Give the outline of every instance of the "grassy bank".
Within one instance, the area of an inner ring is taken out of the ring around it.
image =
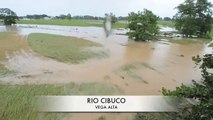
[[[84,83],[80,84],[70,83],[71,84],[61,85],[10,85],[0,85],[0,120],[36,120],[40,119],[45,120],[56,120],[63,119],[69,113],[39,113],[35,111],[37,111],[35,101],[35,96],[44,95],[81,95],[79,94],[86,95],[107,95],[122,94],[122,89],[121,91],[118,87],[111,84],[93,83]]]
[[[83,20],[77,19],[67,20],[53,19],[47,20],[39,19],[37,20],[22,20],[18,21],[18,24],[33,24],[48,25],[55,25],[70,26],[79,26],[86,27],[91,26],[102,27],[103,25],[103,20]],[[124,23],[118,22],[114,24],[113,27],[114,28],[125,28],[126,26],[126,24]]]
[[[104,51],[100,50],[91,50],[88,48],[94,48],[92,47],[100,48],[103,46],[99,44],[94,42],[78,38],[72,37],[61,36],[57,35],[45,34],[33,33],[35,34],[30,34],[28,37],[28,42],[31,47],[33,50],[41,55],[57,60],[61,62],[72,63],[79,63],[85,60],[87,60],[93,58],[100,58],[108,56],[106,55],[108,54]]]
[[[49,25],[55,25],[70,26],[102,26],[102,22],[103,24],[102,20],[75,20],[77,19],[67,20],[53,19],[47,20],[41,19],[38,19],[34,20],[21,20],[17,22],[20,24],[34,24]]]

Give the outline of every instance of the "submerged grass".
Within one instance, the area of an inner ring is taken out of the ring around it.
[[[95,51],[89,50],[84,50],[85,48],[96,47],[102,47],[102,45],[97,43],[79,38],[62,36],[57,35],[47,34],[33,33],[35,34],[30,34],[28,37],[28,42],[32,49],[36,52],[46,57],[48,57],[54,59],[55,59],[61,62],[72,63],[79,63],[85,60],[87,60],[91,58],[102,58],[107,56],[108,55],[107,52],[99,50]]]
[[[156,70],[148,64],[146,63],[140,62],[136,62],[134,63],[128,64],[121,66],[120,70],[121,69],[123,71],[130,72],[130,71],[142,68],[147,68],[152,70]]]
[[[3,76],[10,75],[8,74],[13,74],[15,72],[8,69],[2,64],[0,62],[0,77]]]
[[[40,113],[36,112],[35,96],[46,95],[103,95],[107,95],[122,94],[122,90],[120,89],[116,86],[111,84],[97,83],[84,83],[80,84],[70,83],[71,84],[63,85],[0,85],[0,119],[3,120],[39,120],[37,119],[54,120],[63,119],[69,113]]]
[[[22,49],[26,49],[28,46],[27,47],[27,42],[24,40],[22,36],[20,36],[13,32],[0,32],[0,62],[5,61],[7,59],[6,56],[7,58],[6,54],[9,54]]]
[[[107,83],[83,83],[79,84],[72,83],[65,85],[65,92],[69,94],[76,95],[110,95],[123,94],[123,92],[118,86]]]
[[[22,49],[26,49],[28,48],[27,46],[27,42],[24,41],[23,37],[22,37],[18,35],[14,32],[0,32],[0,76],[3,76],[8,75],[14,73],[14,71],[12,71],[6,68],[3,63],[7,61],[7,54],[10,54],[14,52],[18,51]]]
[[[143,79],[138,73],[137,70],[145,68],[147,68],[151,70],[157,71],[158,73],[158,71],[149,65],[150,64],[139,62],[134,62],[136,63],[127,64],[122,66],[118,69],[117,74],[118,74],[124,78],[130,78],[134,80],[136,80],[142,82],[146,84],[148,84],[148,82]]]

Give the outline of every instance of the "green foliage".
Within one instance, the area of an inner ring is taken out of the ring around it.
[[[67,14],[67,19],[70,20],[71,20],[71,14],[69,14],[71,13]]]
[[[5,25],[9,25],[16,24],[17,19],[18,21],[18,15],[17,17],[16,13],[11,10],[7,8],[0,8],[0,19],[3,19]]]
[[[212,9],[212,4],[206,0],[186,0],[184,3],[177,6],[178,12],[174,17],[175,21],[175,26],[177,30],[178,30],[187,37],[191,37],[193,35],[197,35],[200,37],[207,37],[208,33],[212,32],[211,31],[212,19],[212,12],[211,7]]]
[[[213,115],[213,86],[213,72],[212,74],[213,66],[213,55],[211,54],[207,54],[202,58],[198,57],[200,56],[193,57],[193,59],[196,63],[196,65],[200,65],[199,69],[200,68],[202,72],[202,79],[199,81],[192,81],[193,84],[191,86],[187,86],[183,84],[179,87],[175,88],[177,89],[173,91],[167,90],[164,87],[163,90],[163,94],[167,96],[174,96],[190,98],[197,100],[199,103],[199,104],[188,106],[181,106],[183,107],[177,115],[179,118],[188,120],[189,119],[197,119],[195,120],[202,119],[212,119]]]
[[[213,47],[213,43],[212,42],[209,46],[209,47]]]
[[[129,13],[128,19],[129,25],[128,23],[128,27],[131,31],[128,34],[130,38],[132,38],[136,40],[140,40],[144,41],[146,40],[150,40],[154,39],[156,34],[158,33],[159,29],[158,25],[157,27],[158,21],[157,23],[158,17],[155,15],[150,11],[145,9],[143,12],[134,13],[134,12]]]
[[[106,12],[105,16],[105,20],[108,16],[109,17],[111,18],[111,23],[114,24],[117,22],[118,22],[118,20],[116,16],[112,13],[108,14]]]

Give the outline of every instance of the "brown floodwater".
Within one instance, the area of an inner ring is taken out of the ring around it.
[[[195,67],[192,57],[198,54],[212,53],[212,48],[207,47],[205,44],[190,44],[186,45],[170,43],[166,41],[150,42],[139,42],[129,41],[127,36],[118,34],[126,32],[123,30],[114,30],[113,34],[106,39],[104,31],[102,28],[94,27],[77,27],[59,26],[37,25],[17,25],[17,27],[8,28],[1,26],[0,31],[5,31],[16,32],[13,38],[9,38],[12,46],[19,44],[17,49],[12,49],[13,51],[6,54],[7,59],[4,63],[6,67],[16,72],[16,75],[12,75],[0,78],[0,83],[19,84],[42,84],[46,83],[51,84],[77,82],[75,83],[90,82],[110,83],[116,85],[123,90],[125,95],[161,95],[161,91],[162,87],[173,89],[181,84],[181,83],[190,84],[192,79],[197,80],[201,78],[199,69]],[[70,36],[74,36],[87,39],[96,42],[101,43],[104,47],[105,50],[109,51],[109,57],[102,59],[91,59],[80,64],[67,64],[59,62],[55,60],[43,57],[33,52],[26,43],[27,35],[31,33],[46,33]],[[89,119],[93,120],[98,118],[103,115],[108,119],[120,120],[127,119],[131,120],[133,115],[134,114],[128,113],[123,114],[119,113],[76,113],[71,115],[66,119]],[[128,65],[133,65],[138,69],[131,69],[130,72],[126,72],[120,68]],[[0,44],[0,50],[2,48],[6,49],[4,44]]]
[[[47,33],[71,36],[75,36],[88,39],[102,44],[107,51],[109,51],[110,56],[108,58],[100,59],[92,59],[79,64],[67,64],[43,57],[38,55],[29,49],[24,49],[27,43],[23,43],[23,48],[7,55],[8,60],[5,64],[8,68],[16,72],[17,74],[13,76],[9,76],[0,78],[1,83],[20,84],[41,84],[48,83],[50,84],[75,82],[79,83],[84,82],[106,82],[117,85],[123,90],[126,95],[156,95],[161,94],[161,88],[165,87],[170,89],[174,88],[182,83],[189,84],[192,79],[197,80],[201,77],[199,69],[195,68],[195,65],[191,57],[198,54],[211,53],[212,49],[203,44],[190,44],[186,45],[169,43],[165,41],[151,42],[139,42],[129,41],[127,36],[123,35],[116,35],[116,33],[123,32],[123,30],[115,30],[111,37],[105,38],[104,30],[102,28],[94,27],[74,27],[58,26],[36,25],[18,25],[17,27],[7,28],[1,27],[0,31],[15,31],[20,36],[19,39],[14,39],[13,44],[17,44],[21,39],[26,42],[27,35],[31,33]],[[137,63],[147,64],[150,67],[138,67],[138,69],[134,71],[137,78],[143,79],[146,83],[136,80],[134,76],[130,77],[120,69],[122,66],[134,64],[137,67]]]

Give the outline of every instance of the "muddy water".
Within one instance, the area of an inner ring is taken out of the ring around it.
[[[21,36],[25,36],[31,33],[47,33],[80,37],[88,39],[103,44],[110,54],[109,58],[103,59],[93,59],[80,64],[75,65],[62,63],[57,61],[40,56],[30,50],[20,50],[8,55],[8,61],[6,64],[7,67],[17,72],[17,75],[8,77],[0,78],[1,82],[15,84],[39,84],[48,83],[52,84],[57,83],[80,82],[106,82],[114,84],[124,90],[125,94],[148,95],[154,95],[161,94],[161,88],[164,87],[172,89],[183,83],[189,84],[192,79],[200,79],[200,71],[193,66],[195,66],[191,58],[196,55],[211,52],[212,49],[207,47],[208,46],[200,44],[182,45],[169,43],[164,41],[154,42],[139,42],[128,41],[127,36],[113,34],[109,37],[105,38],[104,30],[102,28],[92,27],[74,27],[58,26],[36,25],[18,25],[18,27],[8,28],[1,27],[0,31],[16,31]],[[122,66],[128,64],[133,64],[136,63],[142,63],[151,66],[155,70],[144,67],[137,69],[136,74],[146,82],[147,84],[137,81],[132,78],[126,78],[118,74],[117,74]],[[115,30],[114,33],[122,32],[122,30]],[[26,37],[21,38],[26,41]]]
[[[126,95],[160,95],[162,87],[173,89],[182,83],[189,84],[192,79],[199,80],[200,76],[200,72],[195,66],[191,58],[196,55],[199,54],[211,53],[212,49],[207,47],[207,45],[200,44],[182,45],[169,43],[164,41],[154,42],[139,42],[128,41],[128,37],[123,35],[115,35],[125,32],[122,30],[115,30],[113,34],[106,39],[103,28],[91,27],[77,27],[34,25],[18,25],[18,27],[8,28],[0,27],[0,31],[13,31],[17,32],[24,43],[23,44],[25,49],[18,49],[7,54],[8,61],[4,64],[9,68],[17,72],[17,75],[1,78],[0,77],[0,82],[14,84],[41,84],[46,83],[50,84],[75,82],[79,83],[84,82],[101,82],[114,84],[120,87]],[[35,53],[26,46],[26,38],[29,33],[47,33],[79,37],[100,43],[108,50],[110,54],[109,58],[103,59],[92,59],[81,64],[67,64],[43,57]],[[124,119],[131,120],[134,114],[128,113],[123,114],[121,113],[99,113],[101,114],[93,113],[76,113],[67,116],[67,119],[90,119],[92,120],[97,119],[101,116],[105,116],[107,119],[122,120]],[[138,67],[138,69],[134,70],[135,75],[139,78],[146,82],[146,83],[136,80],[132,77],[127,77],[121,73],[122,73],[121,67],[125,65],[130,65],[135,64],[137,68],[137,64],[134,63],[143,63],[149,67]],[[15,39],[13,43],[19,41]],[[3,44],[0,44],[1,48],[3,48]]]

